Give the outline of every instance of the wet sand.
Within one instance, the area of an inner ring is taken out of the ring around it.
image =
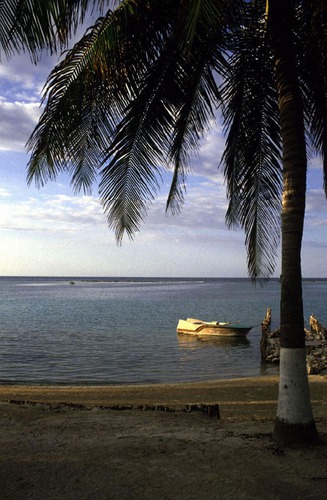
[[[122,386],[0,386],[0,443],[0,499],[68,499],[184,499],[205,497],[209,499],[309,499],[324,498],[327,490],[327,376],[310,376],[310,388],[314,414],[322,443],[318,446],[301,449],[295,447],[280,449],[271,438],[276,412],[278,385],[278,377],[264,377],[195,383]],[[210,417],[202,411],[189,411],[190,405],[219,405],[220,419]]]

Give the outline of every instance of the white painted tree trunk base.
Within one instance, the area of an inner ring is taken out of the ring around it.
[[[306,363],[306,348],[281,348],[280,353],[280,368],[279,391],[276,423],[275,425],[274,438],[282,444],[305,441],[309,442],[317,440],[317,433],[312,411],[308,378]]]
[[[310,400],[310,395],[306,363],[306,350],[301,348],[280,348],[280,369],[279,390],[277,418],[281,419],[290,424],[305,424],[312,421],[313,417]]]

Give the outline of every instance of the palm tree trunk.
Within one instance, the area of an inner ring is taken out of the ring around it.
[[[301,253],[305,208],[306,180],[307,165],[305,135],[303,119],[303,109],[297,76],[296,63],[292,37],[292,0],[270,0],[269,20],[272,39],[275,49],[275,65],[280,114],[281,131],[283,143],[283,180],[282,213],[282,246],[281,257],[282,265],[280,316],[281,326],[280,378],[277,415],[274,430],[274,438],[281,444],[287,444],[306,441],[312,442],[318,438],[312,411],[306,363],[306,356],[302,294]]]

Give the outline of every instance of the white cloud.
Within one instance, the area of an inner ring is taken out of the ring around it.
[[[113,235],[107,227],[106,217],[98,199],[92,196],[70,196],[65,194],[47,195],[42,192],[41,196],[35,196],[26,198],[21,201],[3,197],[0,206],[0,229],[15,231],[27,231],[36,233],[49,233],[76,234],[80,231],[90,230]],[[201,193],[201,189],[192,189],[186,200],[186,204],[181,214],[174,216],[165,214],[166,199],[164,195],[160,196],[149,210],[148,217],[140,227],[141,234],[136,238],[163,242],[168,238],[177,242],[185,242],[185,238],[192,242],[200,241],[199,236],[202,242],[215,240],[220,237],[219,233],[226,230],[225,223],[225,203],[222,194],[213,190]],[[230,233],[231,238],[239,240],[240,236],[235,233]],[[8,194],[6,190],[0,190],[0,196]],[[128,241],[126,236],[124,242]]]
[[[13,204],[7,203],[0,203],[0,229],[18,231],[49,232],[74,233],[78,232],[81,227],[90,226],[88,227],[104,226],[105,220],[98,200],[90,196],[72,197],[59,195],[54,197],[29,198],[24,201]]]
[[[5,188],[0,187],[0,198],[6,198],[11,196],[10,192]]]

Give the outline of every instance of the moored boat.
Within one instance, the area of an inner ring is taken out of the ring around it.
[[[244,325],[237,322],[219,322],[215,321],[209,322],[204,321],[193,318],[187,318],[186,320],[180,319],[177,326],[177,332],[180,333],[193,335],[198,336],[219,336],[240,337],[245,337],[252,328],[251,326]]]

